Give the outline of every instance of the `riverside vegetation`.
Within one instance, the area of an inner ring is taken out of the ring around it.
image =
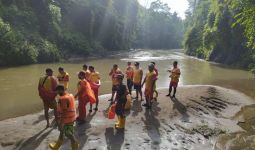
[[[127,50],[133,47],[146,48],[158,48],[163,49],[176,48],[180,48],[183,34],[183,21],[178,17],[176,13],[170,13],[170,9],[167,5],[157,1],[153,2],[149,8],[144,8],[135,0],[52,0],[41,0],[37,1],[29,0],[0,0],[0,66],[20,65],[36,63],[55,62],[73,56],[87,56],[91,54],[103,54],[108,51]]]

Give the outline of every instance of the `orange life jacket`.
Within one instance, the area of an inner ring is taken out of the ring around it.
[[[118,85],[118,79],[114,77],[116,77],[116,75],[121,74],[122,74],[121,70],[119,68],[116,70],[112,69],[111,71],[112,83],[114,85]]]
[[[79,94],[80,92],[79,97],[79,99],[84,101],[88,101],[91,103],[89,104],[94,104],[96,101],[95,95],[88,81],[84,80],[81,80],[79,83],[80,88],[79,89]]]
[[[74,122],[76,118],[76,112],[75,99],[73,95],[71,94],[65,93],[62,97],[61,95],[58,102],[57,111],[59,115],[59,119],[61,120],[61,123],[66,124]]]
[[[55,89],[57,84],[57,81],[53,78],[55,77],[50,76],[46,76],[44,79],[44,80],[41,84],[40,82],[38,87],[39,95],[44,101],[49,101],[54,100],[57,94],[52,90],[47,90],[44,86],[45,81],[47,80],[51,80],[51,87],[52,85],[51,89]]]
[[[126,72],[126,78],[129,79],[133,79],[133,77],[134,71],[132,66],[128,66]]]

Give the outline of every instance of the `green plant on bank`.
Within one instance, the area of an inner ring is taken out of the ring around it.
[[[191,8],[187,14],[187,18],[185,24],[186,29],[184,40],[184,46],[187,54],[199,57],[207,60],[214,61],[236,67],[240,67],[250,69],[253,67],[248,67],[255,64],[255,60],[254,57],[255,53],[254,46],[255,41],[254,37],[255,33],[255,2],[252,0],[246,0],[242,1],[236,0],[204,0],[202,1],[196,1],[196,4],[192,3],[190,5]],[[191,3],[195,1],[190,0]]]

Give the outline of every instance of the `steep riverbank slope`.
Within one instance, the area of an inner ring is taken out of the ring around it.
[[[124,132],[117,132],[114,128],[114,121],[106,119],[106,114],[109,103],[107,100],[110,96],[100,96],[100,110],[96,113],[88,114],[87,123],[76,127],[76,134],[80,144],[80,148],[84,150],[91,149],[132,149],[196,149],[219,149],[230,150],[243,148],[252,149],[253,139],[252,125],[255,121],[255,117],[251,115],[254,109],[252,100],[248,97],[235,91],[213,86],[184,86],[179,88],[176,100],[165,96],[167,89],[163,89],[159,90],[159,94],[158,101],[154,103],[151,111],[144,109],[141,105],[141,101],[134,100],[132,108],[127,114],[126,128]],[[33,114],[6,120],[0,122],[0,148],[5,150],[14,149],[28,150],[29,149],[48,149],[48,143],[57,139],[59,133],[57,129],[44,129],[45,123],[42,111],[41,113]],[[68,149],[71,143],[67,142],[63,145],[62,149]]]

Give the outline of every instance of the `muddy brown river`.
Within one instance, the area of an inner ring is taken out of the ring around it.
[[[77,78],[77,72],[80,71],[84,63],[95,66],[96,70],[100,72],[102,85],[100,89],[100,94],[111,93],[111,79],[108,74],[113,64],[118,64],[123,72],[127,61],[136,62],[134,61],[139,61],[144,71],[147,71],[147,66],[149,62],[154,61],[156,62],[159,72],[159,79],[156,84],[158,88],[168,87],[169,81],[169,74],[166,70],[171,67],[173,60],[177,60],[182,73],[180,81],[180,85],[192,85],[196,84],[203,85],[216,85],[236,90],[242,92],[251,97],[255,100],[255,79],[253,75],[247,71],[236,69],[232,69],[213,63],[208,62],[191,57],[185,55],[182,50],[137,50],[126,53],[114,55],[101,58],[86,59],[69,63],[62,63],[40,64],[7,68],[0,68],[0,99],[1,103],[0,108],[0,120],[17,116],[19,116],[39,111],[42,109],[42,102],[38,95],[37,87],[39,78],[43,75],[46,68],[50,67],[55,70],[54,74],[57,75],[57,68],[60,66],[64,67],[71,77],[69,92],[74,93],[78,79]]]

